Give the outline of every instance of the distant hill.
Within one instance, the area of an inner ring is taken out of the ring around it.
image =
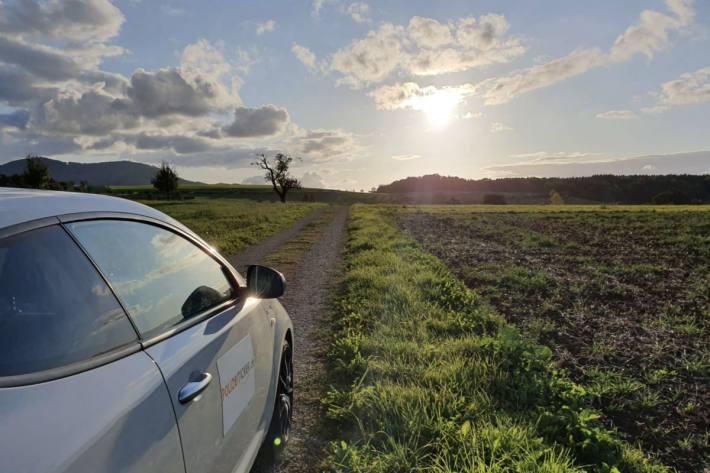
[[[428,195],[430,203],[446,203],[447,199],[455,199],[463,203],[479,203],[486,193],[499,193],[504,194],[508,202],[523,203],[545,202],[552,191],[556,191],[567,201],[578,203],[595,203],[643,204],[650,203],[661,194],[673,193],[689,203],[710,203],[710,175],[598,175],[586,177],[558,178],[509,178],[470,180],[457,177],[434,174],[417,177],[410,177],[377,187],[377,192],[391,194],[407,194],[411,200],[420,201],[422,195]],[[472,202],[464,201],[456,194],[469,194],[469,198],[480,201]]]
[[[76,184],[86,180],[90,186],[150,185],[151,180],[159,168],[146,164],[128,161],[113,161],[89,163],[64,162],[47,158],[39,158],[47,164],[50,170],[51,177],[57,181],[72,181]],[[0,165],[0,175],[22,174],[26,168],[25,158]],[[180,178],[179,184],[200,184],[199,182],[191,181]]]

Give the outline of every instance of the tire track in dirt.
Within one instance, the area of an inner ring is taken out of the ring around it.
[[[319,217],[329,207],[324,207],[315,211],[306,217],[298,221],[286,229],[267,238],[259,243],[248,248],[240,253],[226,258],[228,261],[241,274],[245,274],[246,269],[249,265],[256,264],[265,257],[296,235],[307,225]]]
[[[323,413],[320,401],[322,394],[322,381],[325,369],[323,355],[327,348],[327,343],[317,335],[327,302],[327,296],[332,287],[332,282],[335,275],[343,246],[349,207],[345,207],[337,213],[320,238],[306,254],[298,271],[287,284],[287,291],[280,300],[292,319],[294,326],[294,406],[291,436],[287,449],[285,461],[279,466],[267,466],[258,461],[250,473],[283,472],[316,472],[324,443],[318,432]]]

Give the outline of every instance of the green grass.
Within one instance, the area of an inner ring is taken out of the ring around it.
[[[345,267],[332,316],[333,341],[329,355],[330,382],[333,387],[324,402],[337,435],[323,468],[335,472],[585,472],[662,472],[668,470],[647,460],[644,455],[604,428],[598,413],[588,407],[590,394],[564,377],[552,361],[550,349],[525,340],[435,257],[423,251],[417,242],[400,231],[384,207],[355,206],[351,209],[344,260]]]
[[[225,199],[204,199],[198,198],[184,201],[143,201],[143,203],[151,206],[173,217],[189,227],[224,255],[236,254],[261,240],[286,228],[326,204],[312,203],[297,203],[257,202],[245,200]]]

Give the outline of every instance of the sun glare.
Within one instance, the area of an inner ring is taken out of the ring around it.
[[[460,101],[460,95],[446,90],[440,90],[435,93],[422,99],[420,106],[431,126],[438,129],[448,124],[452,117],[455,109]]]

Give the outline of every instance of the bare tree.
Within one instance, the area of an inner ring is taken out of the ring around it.
[[[265,176],[265,181],[270,182],[282,203],[286,203],[286,194],[293,189],[301,189],[301,184],[297,179],[290,175],[289,169],[294,158],[279,152],[273,157],[273,162],[268,159],[264,153],[260,153],[252,164],[266,171]]]

